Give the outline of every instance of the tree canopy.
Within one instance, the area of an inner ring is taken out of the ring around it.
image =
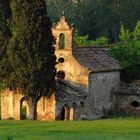
[[[140,78],[140,21],[138,21],[136,26],[133,32],[132,33],[129,29],[125,29],[125,27],[123,26],[121,27],[120,42],[121,43],[117,43],[113,48],[112,46],[111,52],[115,58],[119,60],[122,67],[123,68],[122,73],[122,80],[127,81],[125,82],[130,82],[134,80],[139,80]]]
[[[3,1],[1,0],[0,1],[0,81],[2,81],[8,85],[9,81],[8,79],[7,81],[7,77],[10,77],[10,75],[12,68],[8,60],[8,57],[6,53],[7,49],[7,46],[9,42],[9,40],[11,36],[10,25],[11,13],[10,4],[8,0]]]
[[[136,24],[137,20],[139,20],[140,18],[140,9],[139,11],[140,4],[139,0],[74,0],[46,0],[49,5],[48,7],[48,11],[51,18],[53,22],[55,22],[59,19],[63,12],[69,22],[73,24],[74,28],[78,29],[79,30],[81,35],[89,35],[89,39],[94,39],[99,37],[102,36],[109,38],[110,44],[119,40],[119,36],[118,35],[121,24],[125,25],[125,26],[131,30],[133,30]]]

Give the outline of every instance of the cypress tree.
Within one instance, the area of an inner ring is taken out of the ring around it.
[[[13,88],[17,88],[24,94],[28,101],[30,106],[30,119],[35,120],[37,115],[37,103],[39,99],[43,96],[50,96],[52,92],[55,87],[55,74],[56,72],[55,67],[55,63],[56,58],[54,54],[55,50],[53,46],[54,40],[51,30],[51,23],[48,16],[46,9],[46,5],[44,0],[11,0],[12,22],[12,37],[8,46],[7,54],[10,62],[14,70],[12,76],[11,82],[13,83]]]
[[[11,12],[10,8],[10,4],[9,0],[4,0],[6,1],[0,0],[0,81],[5,83],[5,85],[8,85],[10,76],[11,74],[12,68],[9,62],[8,61],[8,56],[6,55],[7,47],[7,46],[9,42],[9,38],[11,37],[10,24]],[[7,78],[8,77],[8,80]]]

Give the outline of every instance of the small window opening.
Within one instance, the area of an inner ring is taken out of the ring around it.
[[[63,33],[61,33],[59,37],[59,49],[64,49],[65,47],[65,37]]]
[[[61,80],[65,78],[65,74],[64,71],[58,71],[57,76],[58,79]]]
[[[12,91],[12,87],[10,85],[9,90]]]
[[[60,63],[64,63],[64,58],[62,57],[58,59],[59,64]]]
[[[135,101],[131,102],[131,104],[132,106],[137,108],[138,106],[139,108],[140,104],[138,101]]]
[[[80,103],[81,107],[85,106],[84,105],[84,102],[82,100]]]

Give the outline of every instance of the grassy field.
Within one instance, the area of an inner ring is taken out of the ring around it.
[[[84,121],[64,122],[59,122],[61,121],[56,122],[36,121],[0,121],[0,140],[140,140],[140,119],[111,119],[109,120],[104,120],[88,121]]]

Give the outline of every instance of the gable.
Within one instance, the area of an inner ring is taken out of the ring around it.
[[[64,16],[62,17],[61,18],[59,22],[57,22],[57,23],[53,28],[53,29],[58,30],[71,30],[72,28],[67,22]]]

